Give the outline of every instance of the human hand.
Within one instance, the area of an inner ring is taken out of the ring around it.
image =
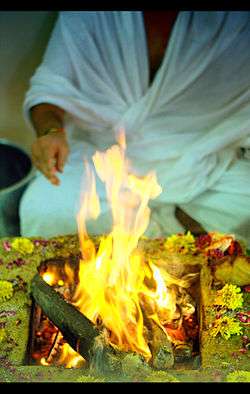
[[[62,172],[69,153],[69,148],[65,132],[63,131],[52,131],[45,135],[37,138],[37,139],[32,145],[31,151],[32,153],[32,160],[36,168],[41,171],[50,182],[54,185],[59,185],[61,180],[56,176],[56,172]]]

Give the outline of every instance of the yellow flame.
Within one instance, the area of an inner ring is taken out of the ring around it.
[[[85,363],[86,362],[84,358],[71,348],[71,347],[68,343],[64,343],[61,350],[60,357],[57,362],[58,365],[64,365],[65,368],[78,368],[82,367]]]
[[[189,299],[180,306],[180,301],[185,300],[185,289],[189,287],[191,280],[198,274],[192,273],[178,279],[166,271],[164,262],[158,260],[157,265],[150,261],[145,261],[144,257],[137,246],[148,226],[150,218],[149,200],[157,197],[162,190],[153,171],[142,177],[131,173],[130,164],[125,156],[126,144],[125,133],[122,129],[118,136],[118,144],[112,146],[105,152],[96,152],[92,157],[96,173],[105,184],[107,197],[111,212],[113,224],[110,234],[101,237],[98,249],[88,235],[86,223],[88,219],[96,219],[100,213],[100,204],[96,189],[95,175],[87,161],[84,162],[86,170],[86,189],[82,196],[82,203],[77,218],[79,236],[82,256],[79,266],[79,280],[71,302],[86,316],[95,324],[105,326],[105,332],[110,344],[119,350],[136,352],[140,354],[148,361],[151,357],[145,325],[145,320],[152,320],[162,328],[168,337],[176,330],[164,327],[180,316],[179,308],[183,308],[183,315],[188,315],[194,312],[194,306],[189,303]],[[67,343],[62,346],[58,364],[71,368],[81,365],[85,360],[73,350]],[[52,270],[42,276],[50,284],[64,285],[63,281]],[[67,263],[64,268],[66,276],[65,283],[73,286],[75,282],[74,270]],[[41,359],[41,365],[47,365],[45,359]],[[179,300],[177,300],[177,285],[181,289],[178,294]],[[181,318],[177,326],[180,330]]]
[[[48,284],[51,285],[53,285],[55,281],[55,278],[53,274],[54,273],[46,272],[42,275],[44,281]]]
[[[134,351],[139,353],[149,360],[151,356],[150,350],[145,336],[144,319],[142,305],[150,305],[148,315],[161,325],[160,316],[164,316],[164,320],[171,319],[175,310],[175,298],[168,291],[160,270],[152,264],[146,263],[138,249],[138,240],[142,237],[148,226],[150,218],[149,200],[157,197],[162,190],[158,183],[154,172],[150,172],[146,176],[140,177],[130,172],[130,164],[125,155],[126,143],[124,131],[120,131],[118,145],[114,145],[105,152],[96,152],[92,157],[96,172],[99,177],[105,184],[107,197],[111,210],[113,222],[113,227],[110,234],[102,237],[97,252],[92,241],[88,236],[85,222],[90,218],[97,218],[100,212],[99,200],[96,191],[94,174],[90,170],[89,164],[85,162],[86,171],[88,178],[88,187],[84,194],[81,208],[77,218],[82,254],[79,270],[79,283],[73,298],[74,305],[94,323],[101,323],[109,331],[109,341],[113,346],[125,351]]]
[[[51,365],[47,362],[45,357],[42,357],[40,360],[40,364],[44,366],[48,366]]]

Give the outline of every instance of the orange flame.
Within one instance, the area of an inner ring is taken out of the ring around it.
[[[113,226],[110,234],[101,237],[97,251],[93,240],[88,236],[86,222],[90,219],[97,219],[100,213],[100,204],[96,189],[95,175],[87,161],[84,162],[87,176],[86,189],[82,197],[82,203],[77,218],[79,236],[82,256],[79,266],[79,281],[73,296],[70,301],[87,317],[95,324],[104,326],[109,342],[113,347],[123,351],[131,351],[139,353],[149,362],[151,356],[144,320],[152,320],[162,328],[172,342],[184,341],[186,337],[182,324],[181,307],[183,315],[190,316],[195,309],[188,299],[185,302],[185,290],[189,285],[189,278],[197,274],[190,274],[182,278],[176,278],[168,273],[164,267],[164,262],[158,260],[156,265],[151,261],[145,261],[144,257],[138,246],[138,242],[148,227],[150,216],[149,200],[157,197],[162,191],[153,171],[142,177],[137,176],[130,172],[130,163],[125,156],[126,144],[125,133],[122,129],[118,136],[118,144],[113,146],[105,152],[96,152],[92,157],[96,172],[106,188],[107,200],[110,206],[113,222]],[[71,349],[69,345],[65,343],[61,349],[58,365],[62,364],[69,368],[77,367],[83,363],[84,359]],[[54,268],[49,268],[42,276],[50,285],[64,285]],[[74,273],[69,264],[64,266],[67,286],[74,284]],[[47,359],[41,359],[41,364],[47,365]],[[181,289],[177,295],[177,285]]]
[[[129,171],[131,165],[125,156],[126,143],[123,129],[118,136],[118,145],[114,145],[105,152],[96,152],[92,158],[98,176],[105,183],[107,197],[111,210],[113,222],[113,227],[110,234],[102,237],[97,252],[94,244],[87,234],[86,221],[91,218],[97,218],[100,213],[100,204],[96,190],[94,173],[90,170],[89,164],[85,161],[86,173],[88,178],[86,191],[84,195],[81,208],[77,217],[82,255],[79,271],[79,283],[73,298],[73,304],[94,323],[101,322],[110,334],[109,341],[112,346],[124,351],[134,351],[139,353],[149,360],[151,355],[145,335],[144,320],[142,306],[145,300],[150,307],[150,317],[163,327],[160,320],[168,321],[172,318],[175,308],[174,295],[169,292],[159,269],[151,263],[146,263],[138,249],[138,243],[148,226],[150,218],[149,200],[157,197],[162,191],[157,182],[155,173],[151,172],[143,177],[136,176]],[[147,280],[152,283],[146,285]]]

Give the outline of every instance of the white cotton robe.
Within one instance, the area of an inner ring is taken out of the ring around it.
[[[141,11],[85,12],[60,12],[42,62],[32,78],[24,103],[24,114],[30,124],[29,111],[32,106],[44,102],[57,105],[67,112],[66,128],[71,148],[71,154],[63,174],[59,175],[61,182],[60,187],[55,187],[39,173],[23,195],[20,208],[21,230],[23,236],[42,236],[46,237],[77,232],[76,217],[84,184],[84,173],[83,158],[89,158],[97,150],[103,150],[115,143],[116,131],[122,126],[126,131],[127,149],[126,153],[137,173],[144,174],[154,169],[163,191],[151,204],[151,219],[147,234],[151,236],[160,236],[184,230],[174,216],[174,206],[178,206],[203,225],[206,230],[233,233],[250,244],[250,161],[239,156],[240,147],[250,148],[250,12],[180,12],[174,25],[164,57],[152,83],[149,83],[149,62],[143,16]],[[90,234],[109,231],[111,223],[103,185],[99,181],[97,190],[102,202],[102,214],[97,222],[89,223]]]

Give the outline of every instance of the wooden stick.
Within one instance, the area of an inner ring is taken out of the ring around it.
[[[152,338],[151,342],[152,360],[152,366],[157,369],[161,370],[165,370],[174,366],[174,356],[172,344],[168,338],[165,332],[155,323],[151,320],[151,328]]]
[[[45,282],[39,274],[36,274],[33,278],[31,284],[31,292],[35,301],[42,309],[46,315],[61,332],[65,339],[73,349],[77,351],[83,357],[88,361],[90,357],[90,352],[92,348],[95,337],[99,336],[99,331],[94,327],[93,323],[72,305],[66,302],[59,293],[58,293],[50,286]]]

